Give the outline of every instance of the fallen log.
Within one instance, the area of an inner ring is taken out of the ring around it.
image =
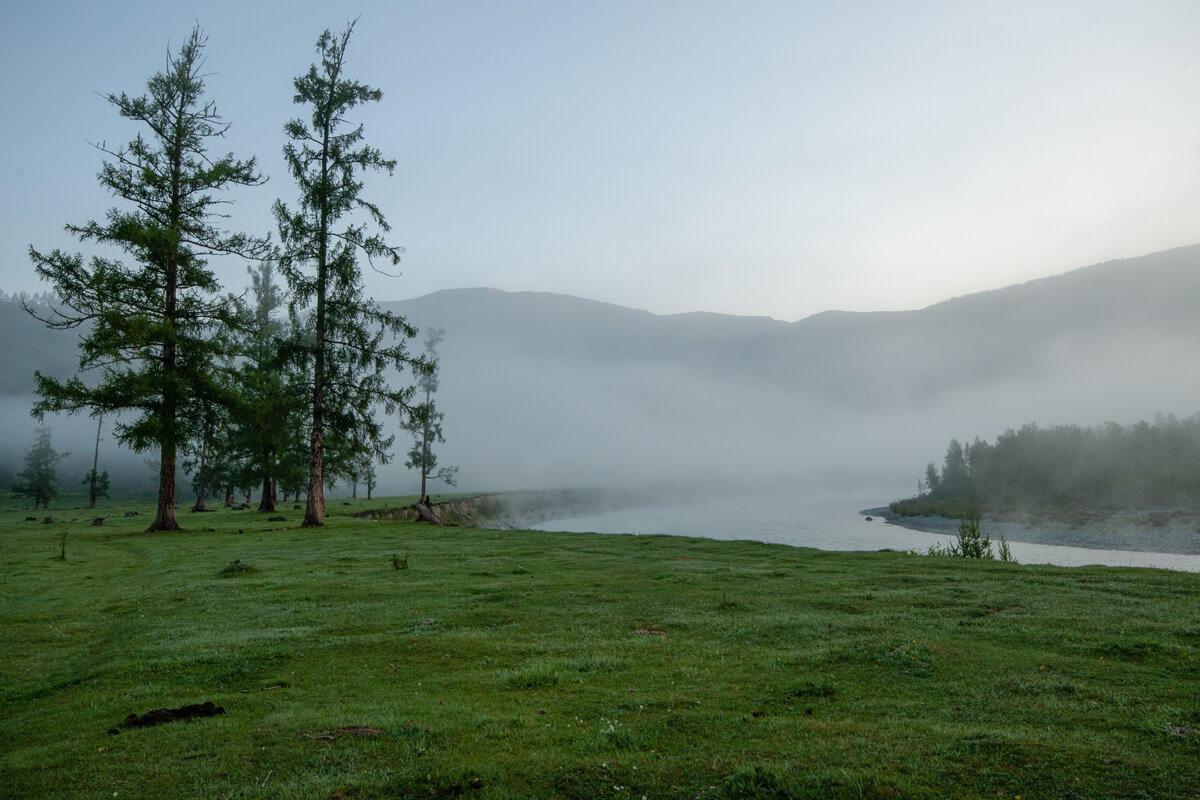
[[[416,511],[418,516],[418,520],[439,526],[444,526],[430,505],[423,501],[414,504],[413,507]]]

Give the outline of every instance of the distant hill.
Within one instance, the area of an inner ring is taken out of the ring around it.
[[[444,327],[442,392],[449,448],[462,440],[489,441],[517,465],[546,438],[563,446],[553,461],[563,470],[586,469],[568,454],[576,449],[612,474],[671,471],[676,460],[660,453],[665,448],[698,473],[768,475],[825,467],[834,473],[862,468],[886,471],[902,460],[918,466],[938,457],[949,437],[970,438],[1028,422],[1089,424],[1150,418],[1157,411],[1189,415],[1200,409],[1200,375],[1188,366],[1200,347],[1200,245],[1102,264],[1002,289],[948,300],[921,310],[871,313],[826,312],[795,322],[701,313],[662,316],[562,295],[475,289],[445,291],[386,305],[420,326]]]
[[[798,475],[855,473],[907,483],[926,461],[938,458],[949,438],[969,439],[1033,421],[1043,424],[1131,422],[1161,411],[1186,416],[1200,410],[1200,372],[1190,366],[1200,346],[1200,245],[1080,269],[1066,274],[951,300],[915,311],[870,313],[824,312],[791,324],[768,318],[696,313],[663,316],[569,296],[479,289],[450,290],[383,305],[420,326],[445,328],[439,403],[446,413],[443,463],[459,464],[465,484],[489,488],[526,488],[681,479],[787,481]],[[12,346],[0,368],[0,386],[8,395],[28,396],[33,368],[64,376],[74,367],[73,335],[48,332],[11,302],[0,302],[0,331]]]
[[[449,290],[386,306],[421,324],[454,330],[475,351],[549,359],[591,359],[610,364],[671,364],[714,378],[772,385],[867,407],[882,407],[911,398],[928,398],[972,386],[1019,378],[1043,378],[1047,367],[1066,368],[1059,357],[1069,354],[1076,367],[1112,368],[1113,347],[1123,351],[1136,341],[1200,346],[1200,244],[1135,259],[1113,261],[1050,278],[942,302],[919,311],[869,313],[825,312],[791,324],[767,318],[698,313],[662,316],[568,296],[478,289]]]

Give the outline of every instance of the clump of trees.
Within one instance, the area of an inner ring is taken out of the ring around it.
[[[388,461],[393,437],[383,434],[381,414],[412,414],[413,386],[392,386],[384,371],[432,373],[432,360],[406,351],[417,330],[364,295],[359,256],[371,263],[397,264],[401,250],[381,237],[390,229],[380,208],[362,197],[362,175],[369,171],[393,172],[394,162],[363,142],[363,128],[348,121],[355,106],[381,100],[382,92],[345,76],[345,52],[355,25],[352,21],[339,36],[326,31],[317,39],[318,62],[294,81],[296,102],[310,111],[310,119],[287,122],[284,157],[300,193],[294,206],[274,203],[280,242],[220,229],[226,189],[264,183],[254,160],[210,152],[228,128],[203,90],[204,37],[198,26],[140,97],[107,95],[119,114],[139,126],[137,137],[122,147],[97,146],[106,157],[98,180],[120,202],[102,221],[66,227],[82,243],[117,247],[124,258],[29,249],[37,273],[53,287],[53,302],[24,302],[26,310],[52,328],[80,330],[78,373],[65,382],[37,372],[36,418],[55,412],[113,415],[115,438],[137,451],[157,451],[159,466],[158,509],[150,531],[175,530],[176,472],[181,463],[193,476],[199,511],[207,498],[261,487],[260,510],[273,511],[278,493],[308,491],[304,526],[323,525],[325,487],[341,477],[374,485],[374,463]],[[251,303],[224,294],[207,262],[217,256],[235,256],[250,263]],[[93,503],[108,487],[95,465],[87,478]],[[288,291],[274,282],[276,268]]]
[[[897,513],[937,513],[958,518],[970,504],[990,510],[1034,509],[1041,510],[1087,507],[1107,509],[1195,504],[1200,494],[1200,414],[1181,420],[1171,416],[1158,416],[1153,423],[1143,421],[1126,427],[1113,422],[1097,427],[1066,425],[1045,428],[1029,423],[1018,430],[1008,429],[992,443],[977,438],[966,446],[955,440],[950,441],[940,471],[934,463],[927,464],[916,498],[894,504]]]

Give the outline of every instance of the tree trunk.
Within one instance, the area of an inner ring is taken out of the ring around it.
[[[95,510],[97,499],[98,461],[98,456],[103,418],[101,417],[98,422],[94,456],[93,469],[90,476],[90,508]]]
[[[310,473],[305,515],[300,527],[313,527],[322,526],[325,509],[325,504],[323,490],[322,463],[322,442],[321,435],[318,431],[314,431],[312,441],[312,453],[310,463]]]
[[[180,241],[182,149],[183,130],[176,124],[170,176],[171,182],[171,202],[167,217],[167,232],[171,239],[170,244],[171,250],[166,263],[163,321],[168,333],[163,344],[161,365],[163,393],[160,413],[165,432],[160,434],[160,467],[158,500],[156,518],[147,531],[171,531],[180,529],[175,516],[176,465],[178,422],[178,400],[175,383],[177,368],[176,338],[178,278]],[[181,117],[186,101],[186,97],[181,93],[179,100]]]
[[[197,498],[192,511],[200,511],[205,509],[205,499],[207,488],[205,485],[206,465],[207,445],[207,437],[205,436],[202,442],[202,446],[198,476]]]
[[[427,489],[427,462],[423,461],[421,468],[420,498],[418,502],[421,504],[428,504]]]
[[[329,250],[331,202],[326,190],[322,190],[322,195],[319,200],[319,220],[317,234],[315,313],[315,341],[313,367],[313,387],[312,430],[308,492],[305,515],[301,527],[322,527],[325,510],[323,475],[323,414],[324,364],[326,344],[326,294],[329,265]],[[333,120],[328,118],[323,125],[320,176],[321,185],[326,187],[330,176],[330,142]]]
[[[176,520],[174,501],[176,484],[175,477],[175,451],[173,446],[164,446],[161,452],[158,501],[155,519],[146,532],[179,530],[180,528]]]
[[[276,510],[275,497],[273,486],[273,482],[270,476],[264,475],[263,483],[258,511],[261,512],[273,512]]]
[[[314,356],[313,423],[310,456],[310,471],[305,515],[300,527],[313,527],[322,526],[325,510],[323,478],[323,405],[324,359],[323,294],[318,292],[318,323],[316,348]]]

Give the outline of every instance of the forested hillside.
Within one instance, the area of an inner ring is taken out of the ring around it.
[[[940,470],[931,461],[920,481],[922,492],[916,499],[895,504],[895,511],[914,514],[936,512],[955,517],[968,504],[995,511],[1026,509],[1052,512],[1081,507],[1108,509],[1195,506],[1200,503],[1200,414],[1181,420],[1169,416],[1125,426],[1113,422],[1092,428],[1066,424],[1043,429],[1032,423],[1001,433],[993,443],[977,438],[966,445],[951,439]]]

